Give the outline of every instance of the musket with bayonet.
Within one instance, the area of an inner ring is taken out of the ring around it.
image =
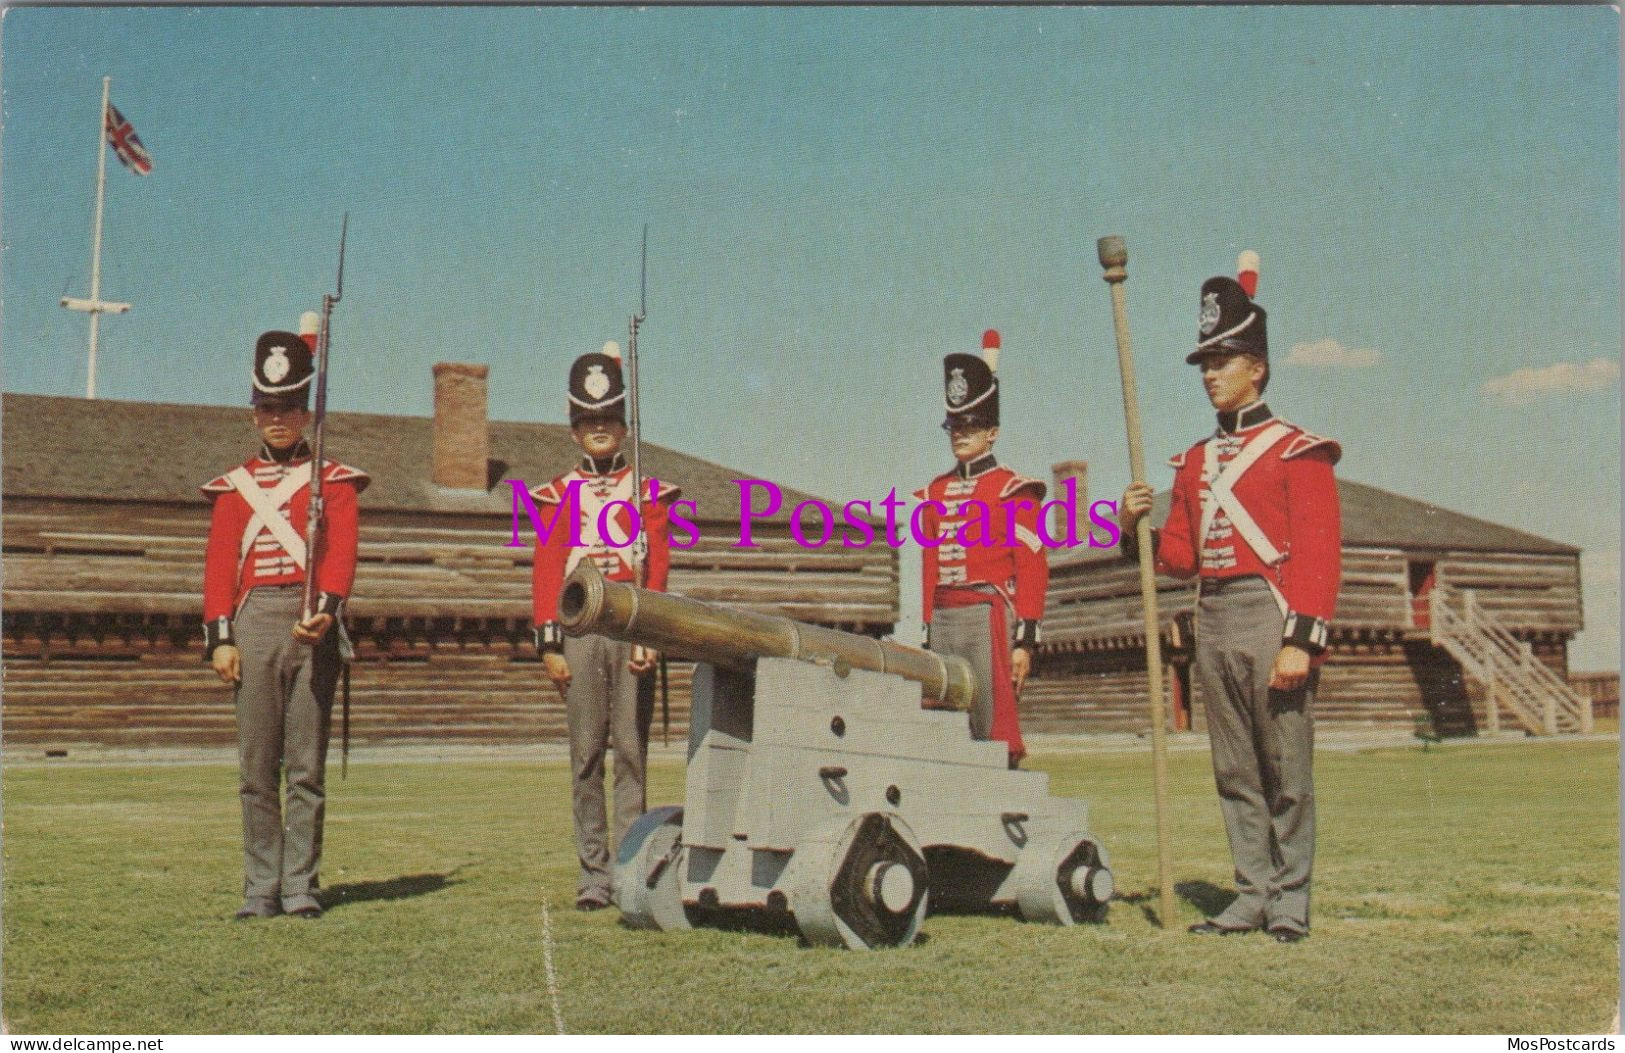
[[[629,421],[628,439],[632,453],[633,507],[641,505],[643,479],[641,465],[641,425],[639,395],[638,340],[640,328],[646,318],[647,224],[643,229],[640,265],[640,308],[630,317],[626,360]],[[639,588],[644,586],[646,544],[641,541],[633,546],[634,570]]]
[[[341,227],[336,291],[323,295],[316,343],[313,422],[313,461],[306,529],[307,572],[303,589],[302,618],[308,620],[316,615],[319,595],[316,585],[316,569],[325,516],[325,428],[332,311],[342,296],[345,245],[347,238],[347,212]]]
[[[325,520],[325,432],[332,311],[342,297],[347,224],[347,211],[341,225],[336,286],[334,293],[323,295],[316,341],[313,422],[313,453],[306,530],[306,572],[303,591],[302,619],[308,621],[318,613],[319,595],[316,579]],[[349,655],[342,653],[348,649],[340,639],[344,681],[341,740],[341,778],[346,777],[350,726]],[[336,618],[331,631],[342,635],[343,629]]]
[[[638,343],[640,329],[646,318],[647,236],[648,228],[646,223],[643,228],[640,255],[640,302],[638,310],[629,319],[626,359],[629,425],[628,439],[631,449],[633,508],[642,507],[643,481],[641,458],[641,430]],[[632,547],[633,568],[636,586],[643,588],[647,581],[647,533],[640,530],[640,536]],[[659,681],[661,692],[663,743],[669,744],[670,717],[665,658],[663,653],[659,659]]]

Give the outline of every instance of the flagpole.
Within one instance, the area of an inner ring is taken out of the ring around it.
[[[97,190],[94,225],[92,269],[90,296],[91,301],[88,358],[87,399],[96,399],[96,362],[100,311],[99,278],[105,184],[105,159],[107,144],[106,119],[110,98],[110,76],[104,76],[101,104],[97,125],[98,158]]]

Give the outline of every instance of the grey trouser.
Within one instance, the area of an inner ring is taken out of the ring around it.
[[[337,633],[331,630],[315,648],[297,642],[290,633],[301,614],[302,586],[253,589],[233,623],[240,654],[242,679],[235,694],[240,766],[240,791],[244,836],[245,897],[279,901],[285,911],[305,906],[318,886],[325,801],[325,766],[334,689],[340,669]],[[279,782],[286,770],[286,804],[282,806]]]
[[[976,693],[969,711],[971,735],[974,740],[988,740],[993,726],[993,689],[992,644],[989,615],[985,605],[974,605],[963,607],[934,609],[930,628],[930,649],[939,654],[960,656],[971,664],[976,679]]]
[[[627,670],[632,645],[598,636],[565,639],[563,652],[572,676],[566,699],[572,770],[572,809],[580,869],[578,893],[609,898],[611,882],[604,785],[605,753],[612,742],[615,751],[614,772],[615,837],[617,844],[631,823],[646,810],[646,748],[653,710],[653,677],[638,677]]]
[[[1315,825],[1312,773],[1313,747],[1312,701],[1319,673],[1312,671],[1305,687],[1289,692],[1271,690],[1268,685],[1273,664],[1281,648],[1284,618],[1267,584],[1258,577],[1205,584],[1198,605],[1195,669],[1207,715],[1215,779],[1234,863],[1238,897],[1215,921],[1222,926],[1239,928],[1261,926],[1307,931]]]

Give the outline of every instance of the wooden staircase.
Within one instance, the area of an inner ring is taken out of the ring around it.
[[[1488,731],[1499,731],[1503,711],[1509,713],[1530,734],[1590,733],[1594,727],[1591,700],[1575,692],[1561,677],[1533,655],[1529,643],[1517,639],[1505,626],[1480,607],[1473,591],[1437,586],[1429,594],[1430,639],[1434,645],[1442,648],[1459,662],[1467,674],[1483,686],[1486,698]]]

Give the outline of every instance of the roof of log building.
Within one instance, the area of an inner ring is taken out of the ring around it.
[[[199,486],[252,454],[256,447],[249,410],[245,407],[130,402],[5,393],[0,400],[0,427],[2,431],[4,496],[203,504]],[[565,424],[490,421],[489,488],[484,492],[447,490],[430,479],[434,422],[432,418],[333,411],[329,419],[326,456],[363,468],[373,480],[362,499],[368,509],[443,513],[510,514],[512,492],[504,481],[518,479],[534,488],[571,467],[580,456]],[[643,452],[643,473],[681,485],[684,498],[697,501],[698,522],[738,521],[740,480],[748,474],[647,442]],[[783,504],[771,520],[784,521],[790,509],[811,495],[783,487]]]

